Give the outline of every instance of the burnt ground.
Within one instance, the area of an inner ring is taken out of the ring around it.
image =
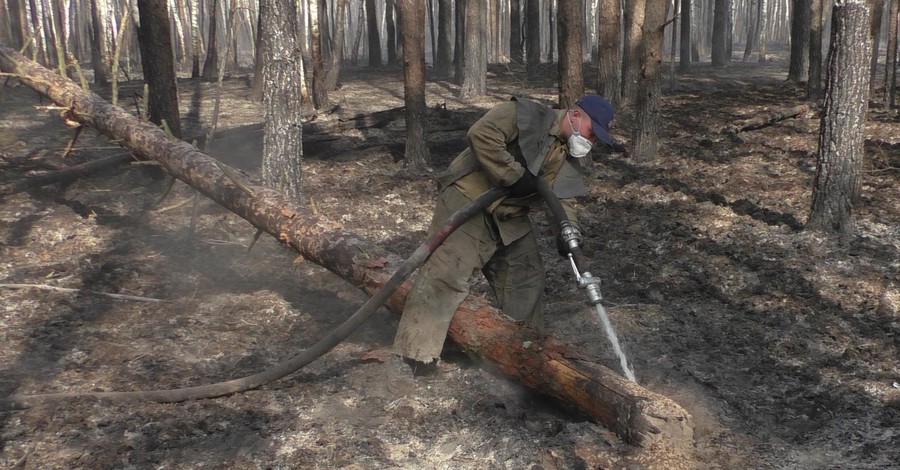
[[[639,163],[620,153],[595,154],[582,220],[594,273],[602,277],[607,308],[642,385],[683,405],[694,418],[695,444],[688,468],[900,468],[900,204],[900,121],[877,107],[871,108],[856,235],[841,241],[802,231],[809,208],[819,123],[815,111],[731,138],[721,132],[725,126],[768,110],[802,104],[803,89],[787,82],[785,60],[711,68],[700,65],[668,86],[664,97],[661,157],[653,163]],[[39,288],[0,288],[0,394],[173,388],[244,376],[295,354],[337,326],[365,300],[359,290],[264,237],[248,252],[255,230],[243,220],[207,200],[199,201],[196,227],[191,231],[192,191],[181,182],[160,202],[166,183],[136,166],[2,198],[0,202],[0,282],[78,289],[75,293]],[[332,352],[292,376],[257,390],[218,399],[175,404],[112,404],[85,399],[0,414],[0,468],[643,468],[628,459],[639,453],[603,427],[567,412],[457,354],[447,356],[448,371],[407,399],[391,397],[383,388],[381,363],[398,321],[384,310]],[[308,205],[376,243],[407,256],[423,238],[436,190],[429,178],[412,176],[402,168],[403,119],[381,128],[347,131],[327,139],[309,135],[303,172]],[[65,160],[60,154],[73,131],[28,88],[4,87],[0,109],[0,168],[4,181],[120,152],[115,145],[87,130]],[[553,102],[554,83],[526,82],[514,68],[492,68],[486,99],[461,103],[451,82],[433,81],[428,84],[428,105],[447,108],[433,113],[431,149],[437,172],[464,146],[465,123],[512,94]],[[548,331],[619,370],[591,308],[553,248],[547,213],[532,216],[546,250]],[[213,155],[258,177],[261,106],[250,101],[245,79],[226,80],[218,132],[208,148]],[[340,110],[315,118],[322,122],[402,105],[401,70],[348,69],[333,96]],[[180,85],[186,124],[201,135],[212,118],[213,87]],[[621,113],[614,135],[628,141],[628,113]],[[126,84],[121,96],[128,107],[138,85]],[[113,298],[99,292],[153,298],[160,302]]]

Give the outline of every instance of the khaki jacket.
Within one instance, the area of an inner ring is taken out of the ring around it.
[[[575,158],[568,157],[566,143],[561,139],[559,123],[565,112],[552,110],[537,103],[514,99],[500,104],[489,111],[471,127],[467,135],[469,145],[437,180],[442,188],[452,184],[471,200],[494,186],[510,186],[527,171],[543,176],[560,200],[571,221],[577,225],[577,212],[573,198],[586,193],[582,168]],[[521,198],[502,198],[487,208],[494,218],[503,243],[507,245],[527,234],[532,229],[527,214],[530,207],[538,207],[542,202],[541,196],[535,194]]]

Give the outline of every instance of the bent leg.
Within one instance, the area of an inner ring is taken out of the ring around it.
[[[423,265],[408,296],[394,342],[394,354],[428,363],[439,358],[451,320],[456,310],[468,294],[471,279],[475,270],[481,268],[496,248],[496,242],[487,218],[482,212],[472,217],[446,239]],[[454,186],[443,191],[439,198],[430,232],[434,232],[457,209],[470,202]]]
[[[544,331],[543,312],[543,293],[545,285],[545,271],[534,231],[530,231],[527,235],[506,246],[499,247],[493,257],[482,270],[490,284],[503,312],[514,319],[524,321],[539,331]]]

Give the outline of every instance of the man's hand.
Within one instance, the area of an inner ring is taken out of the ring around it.
[[[583,237],[579,229],[573,226],[569,226],[566,231],[561,231],[556,238],[557,249],[560,256],[565,257],[570,253],[570,246],[568,240],[574,240],[579,248],[583,247]]]
[[[524,197],[534,193],[537,191],[537,176],[534,175],[526,168],[522,177],[513,184],[509,186],[511,196],[516,197]]]

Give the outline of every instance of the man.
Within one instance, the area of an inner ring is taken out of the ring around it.
[[[554,110],[533,102],[514,99],[496,106],[472,126],[467,135],[469,145],[438,179],[440,189],[429,234],[439,229],[453,213],[493,186],[509,187],[509,194],[465,222],[438,247],[422,267],[407,300],[394,342],[393,354],[387,365],[387,385],[393,393],[409,393],[415,388],[414,368],[432,369],[437,365],[450,322],[457,308],[468,294],[473,271],[481,268],[505,314],[528,323],[539,331],[543,329],[543,310],[544,270],[536,238],[527,215],[529,208],[540,205],[543,199],[535,193],[537,176],[543,177],[559,198],[567,214],[577,229],[577,215],[573,199],[586,193],[580,162],[597,142],[612,144],[608,126],[614,114],[609,102],[597,95],[587,95],[578,100],[575,107],[564,110]],[[568,249],[558,243],[561,255]]]

